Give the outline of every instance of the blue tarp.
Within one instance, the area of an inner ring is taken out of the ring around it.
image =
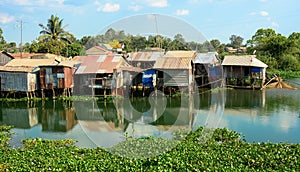
[[[142,79],[143,86],[149,86],[150,88],[154,88],[153,83],[153,75],[156,73],[155,70],[151,69],[152,70],[147,70],[143,72]]]
[[[262,68],[256,67],[251,67],[251,72],[262,72]]]
[[[215,80],[216,80],[217,77],[216,72],[213,68],[211,71],[210,69],[210,79]]]

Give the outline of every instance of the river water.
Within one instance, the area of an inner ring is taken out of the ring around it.
[[[255,90],[237,90],[225,90],[213,93],[207,92],[200,92],[192,96],[183,95],[171,98],[166,97],[161,94],[151,96],[144,98],[122,99],[111,102],[79,101],[64,101],[24,102],[0,102],[0,124],[13,125],[11,145],[15,147],[21,146],[21,140],[28,138],[63,139],[72,139],[77,141],[76,145],[80,147],[110,147],[120,142],[129,136],[136,137],[156,136],[159,137],[171,138],[172,131],[178,129],[195,129],[200,126],[204,126],[212,128],[221,128],[225,127],[236,131],[242,134],[248,142],[278,142],[300,143],[300,90],[274,89],[268,89],[263,91]]]

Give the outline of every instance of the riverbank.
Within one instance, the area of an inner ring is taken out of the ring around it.
[[[270,79],[271,78],[275,75],[282,78],[283,79],[299,78],[300,78],[300,71],[285,71],[273,70],[271,71],[270,69],[268,72],[267,70],[267,75]]]
[[[203,143],[200,140],[204,131],[202,127],[191,133],[185,138],[180,137],[180,133],[176,135],[175,140],[170,140],[159,138],[151,137],[140,139],[133,139],[129,138],[125,141],[110,149],[113,154],[102,148],[85,149],[74,146],[74,141],[70,140],[53,140],[31,139],[24,141],[24,146],[18,149],[14,149],[9,147],[8,141],[10,137],[10,127],[0,126],[0,171],[103,171],[217,171],[221,170],[238,171],[243,170],[258,171],[299,171],[300,167],[300,144],[296,144],[282,143],[278,144],[268,143],[249,143],[243,140],[237,132],[226,129],[216,129],[213,133],[212,137]],[[142,159],[127,158],[118,156],[119,153],[128,153],[122,156],[128,156],[143,149],[147,149],[149,153],[155,152],[157,145],[164,144],[168,144],[176,142],[176,146],[164,153],[153,157]],[[145,140],[151,140],[146,143]]]

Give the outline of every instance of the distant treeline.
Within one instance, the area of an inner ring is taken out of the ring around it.
[[[101,43],[109,44],[114,48],[120,48],[120,45],[123,45],[123,50],[129,52],[138,51],[153,47],[159,47],[166,50],[194,50],[198,52],[209,52],[214,51],[218,52],[221,59],[226,55],[230,53],[227,52],[228,47],[237,48],[246,46],[247,48],[246,52],[241,52],[244,54],[256,54],[258,59],[260,59],[268,65],[270,70],[291,71],[300,71],[300,32],[293,32],[287,38],[271,29],[258,29],[251,39],[247,40],[245,44],[243,44],[244,39],[242,37],[235,35],[231,35],[229,38],[229,43],[222,43],[217,39],[206,41],[201,43],[195,42],[187,42],[184,37],[180,34],[175,35],[173,39],[159,35],[142,36],[125,33],[123,30],[117,31],[112,28],[108,29],[104,34],[93,36],[85,36],[80,39],[78,39],[71,33],[64,30],[65,27],[61,24],[63,20],[56,16],[51,15],[51,16],[48,20],[47,25],[39,24],[41,28],[40,35],[38,38],[30,43],[26,43],[18,46],[13,42],[7,43],[2,35],[3,33],[0,27],[0,50],[3,50],[12,53],[20,51],[35,53],[50,53],[62,55],[68,57],[73,57],[79,55],[85,55],[85,50],[86,50]]]

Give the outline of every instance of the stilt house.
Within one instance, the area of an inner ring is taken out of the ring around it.
[[[257,59],[255,55],[246,55],[242,56],[225,56],[225,57],[222,63],[223,68],[224,72],[224,76],[226,80],[226,85],[228,86],[244,88],[261,88],[263,85],[265,81],[266,77],[266,69],[268,66],[264,63]]]

